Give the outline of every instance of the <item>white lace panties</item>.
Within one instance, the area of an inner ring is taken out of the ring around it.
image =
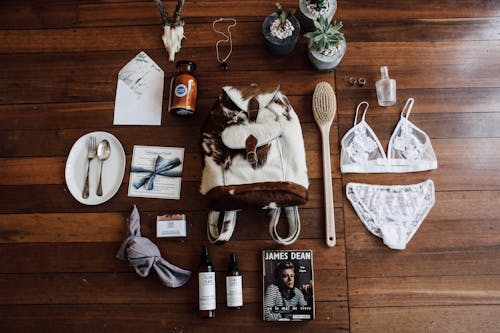
[[[403,250],[415,233],[427,215],[434,204],[435,200],[435,195],[434,184],[432,180],[427,180],[421,183],[412,185],[374,185],[358,183],[348,183],[346,189],[347,197],[351,203],[362,222],[371,233],[383,239],[384,244],[392,249]]]

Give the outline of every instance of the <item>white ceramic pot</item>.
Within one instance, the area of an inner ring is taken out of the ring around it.
[[[301,14],[299,17],[303,33],[304,32],[314,31],[314,25],[313,21],[318,18],[314,14],[310,12],[306,5],[306,0],[299,0],[299,6]],[[330,21],[331,21],[336,11],[337,7],[337,0],[328,0],[329,5],[329,9],[324,16]]]
[[[342,40],[339,45],[340,45],[340,49],[338,53],[332,56],[325,56],[313,50],[308,49],[308,57],[310,61],[314,66],[314,67],[320,71],[331,71],[335,69],[338,65],[342,59],[346,51],[346,41]]]

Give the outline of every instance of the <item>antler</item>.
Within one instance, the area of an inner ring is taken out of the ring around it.
[[[184,5],[185,0],[178,0],[174,14],[174,23],[176,23],[176,24],[180,21],[181,17],[181,13]]]
[[[161,0],[154,0],[160,12],[162,19],[162,25],[166,25],[169,24],[168,15],[168,13]]]

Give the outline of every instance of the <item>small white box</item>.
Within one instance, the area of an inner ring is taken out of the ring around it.
[[[186,228],[186,222],[184,214],[177,214],[175,215],[165,215],[157,217],[157,238],[166,237],[187,237]]]

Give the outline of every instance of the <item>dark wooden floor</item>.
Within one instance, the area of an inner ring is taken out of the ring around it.
[[[263,18],[273,10],[273,1],[188,1],[184,9],[187,39],[178,57],[198,62],[200,116],[184,120],[165,114],[162,127],[116,127],[112,126],[116,79],[119,68],[143,49],[171,76],[175,67],[167,61],[160,37],[159,15],[152,1],[74,0],[25,1],[3,0],[0,5],[0,243],[0,332],[213,332],[217,331],[266,332],[289,330],[324,332],[499,332],[500,317],[500,2],[496,0],[338,1],[337,21],[342,19],[349,49],[335,73],[321,74],[312,70],[305,56],[306,40],[301,38],[298,48],[287,58],[271,58],[265,50],[260,31]],[[264,212],[242,212],[233,240],[228,245],[210,248],[218,276],[218,318],[206,322],[197,317],[197,282],[194,278],[186,286],[173,290],[161,286],[155,276],[140,279],[126,264],[113,258],[125,233],[124,222],[134,202],[142,212],[143,234],[154,239],[167,259],[180,266],[196,271],[201,246],[205,241],[206,203],[198,192],[201,170],[200,147],[196,133],[222,85],[266,81],[280,83],[302,121],[311,181],[309,202],[301,210],[303,227],[300,239],[289,248],[314,250],[315,261],[317,320],[308,323],[272,324],[261,321],[262,296],[260,254],[263,249],[277,248],[267,234]],[[437,171],[395,175],[339,174],[339,139],[352,124],[355,105],[366,99],[373,105],[367,119],[385,145],[407,97],[416,98],[412,120],[430,135],[440,165]],[[404,252],[390,250],[363,227],[344,195],[345,184],[350,181],[391,184],[414,183],[433,178],[437,189],[435,206]],[[94,130],[106,130],[121,139],[127,155],[127,168],[123,184],[115,198],[97,208],[77,204],[66,188],[63,174],[67,155],[77,137]],[[133,145],[185,146],[186,154],[181,201],[128,198],[128,172]],[[316,83],[325,80],[335,85],[339,110],[331,135],[338,246],[325,247],[320,146],[320,136],[311,112],[311,95]],[[211,21],[222,16],[238,18],[230,72],[224,73],[217,69]],[[223,274],[229,252],[237,252],[244,276],[245,309],[233,312],[224,309]],[[188,237],[184,240],[155,239],[155,215],[180,211],[188,213]],[[374,86],[381,65],[387,65],[398,86],[398,103],[395,107],[377,108]],[[369,83],[363,88],[349,86],[348,77],[366,77]]]

